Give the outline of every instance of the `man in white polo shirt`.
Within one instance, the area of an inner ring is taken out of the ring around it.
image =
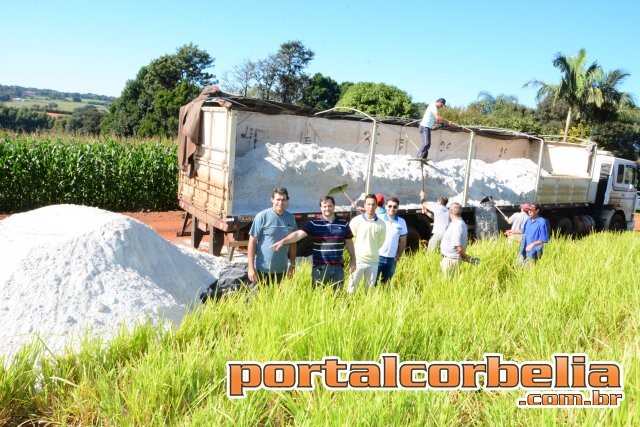
[[[378,275],[381,284],[385,284],[390,280],[394,273],[396,268],[396,264],[404,252],[406,245],[408,231],[405,220],[397,215],[400,200],[396,197],[391,197],[387,199],[385,214],[380,215],[386,226],[386,235],[384,243],[379,252]]]

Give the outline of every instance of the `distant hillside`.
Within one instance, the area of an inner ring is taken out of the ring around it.
[[[0,101],[9,101],[18,98],[22,99],[35,98],[39,98],[64,101],[77,99],[101,101],[104,103],[109,104],[117,98],[114,97],[89,93],[67,92],[61,92],[49,89],[29,88],[14,85],[10,86],[5,86],[0,83]]]

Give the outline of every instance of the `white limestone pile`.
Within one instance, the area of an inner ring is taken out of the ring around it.
[[[123,324],[130,326],[139,320],[149,319],[154,322],[165,319],[179,324],[189,305],[198,303],[198,294],[213,281],[226,262],[209,255],[181,248],[161,238],[155,231],[138,221],[129,217],[95,208],[71,205],[54,205],[20,214],[15,214],[0,222],[0,346],[2,355],[10,355],[23,343],[32,341],[37,333],[52,351],[59,352],[68,344],[73,346],[87,330],[108,340]]]

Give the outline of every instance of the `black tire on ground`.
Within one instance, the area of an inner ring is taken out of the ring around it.
[[[556,219],[551,221],[552,226],[554,231],[559,235],[564,236],[571,236],[573,233],[573,225],[570,219],[566,217],[562,216],[558,216],[554,218]]]
[[[619,214],[617,213],[612,216],[609,226],[609,229],[613,231],[624,231],[626,228],[626,224],[624,218]]]
[[[408,234],[407,235],[407,241],[406,250],[414,252],[418,250],[420,246],[420,242],[421,238],[420,234],[416,228],[411,225],[407,225]]]

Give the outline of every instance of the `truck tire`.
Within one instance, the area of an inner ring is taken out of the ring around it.
[[[420,245],[421,238],[420,234],[416,228],[411,225],[407,225],[408,234],[407,235],[407,240],[406,249],[412,252],[416,252],[419,249]]]
[[[613,231],[624,231],[626,228],[626,224],[624,218],[618,213],[617,213],[612,216],[609,226],[609,229]]]
[[[596,223],[594,218],[589,215],[575,215],[573,218],[573,228],[575,234],[581,236],[586,235],[592,232],[595,228]]]
[[[553,229],[558,235],[563,236],[569,236],[573,235],[573,225],[570,219],[566,217],[562,216],[556,216],[551,219],[551,224]]]

